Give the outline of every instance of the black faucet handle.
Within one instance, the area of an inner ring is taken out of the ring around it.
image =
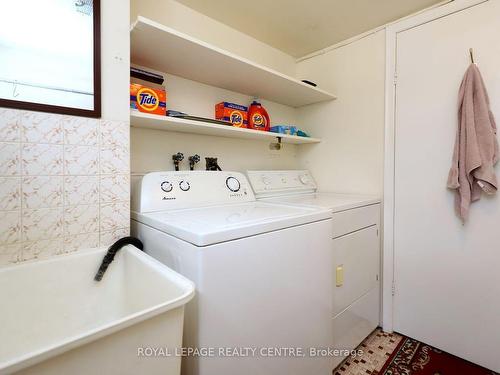
[[[179,152],[173,155],[172,154],[172,159],[174,163],[175,171],[179,171],[179,164],[184,158],[184,157],[183,153]]]
[[[197,154],[193,155],[188,157],[188,158],[190,166],[190,170],[194,170],[194,167],[196,163],[200,162],[201,159],[200,156]]]
[[[172,159],[175,161],[179,162],[183,160],[184,160],[184,154],[180,152],[177,153],[173,155],[172,154]]]
[[[188,160],[194,162],[194,163],[198,163],[201,159],[199,155],[197,154],[196,154],[192,156],[189,156]]]

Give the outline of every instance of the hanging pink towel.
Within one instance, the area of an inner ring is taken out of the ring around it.
[[[482,191],[492,195],[496,192],[498,185],[494,167],[498,160],[499,147],[496,135],[496,126],[494,117],[490,110],[488,95],[482,77],[478,68],[475,64],[471,64],[465,74],[460,87],[459,94],[458,125],[452,163],[448,178],[448,188],[456,190],[455,209],[464,223],[468,216],[469,208],[471,203],[480,199]]]

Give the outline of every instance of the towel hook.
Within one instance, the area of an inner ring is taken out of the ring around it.
[[[473,52],[473,48],[470,48],[469,51],[470,55],[471,63],[475,63],[474,58]]]

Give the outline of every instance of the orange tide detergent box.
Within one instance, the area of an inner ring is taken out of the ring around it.
[[[131,109],[146,113],[162,115],[165,116],[166,114],[166,100],[167,96],[165,90],[149,88],[140,84],[134,83],[130,83],[130,105]]]
[[[232,103],[226,102],[222,102],[215,105],[215,118],[218,120],[227,121],[231,123],[233,127],[238,127],[247,128],[247,114],[248,108],[244,106]]]

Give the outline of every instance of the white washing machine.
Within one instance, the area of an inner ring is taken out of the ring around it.
[[[330,265],[333,260],[330,248],[331,210],[314,207],[298,207],[257,201],[245,176],[238,172],[161,172],[147,174],[133,185],[132,233],[143,241],[146,252],[196,283],[196,298],[186,306],[184,347],[201,349],[183,361],[183,373],[207,375],[237,374],[260,375],[293,374],[330,375],[334,360],[329,356],[310,357],[310,348],[332,347],[331,323],[332,307],[332,275]]]
[[[379,197],[318,192],[316,183],[308,170],[288,170],[286,171],[249,171],[247,174],[257,198],[262,201],[285,204],[297,207],[319,207],[331,210],[333,218],[330,230],[330,250],[333,256],[331,271],[334,276],[333,293],[331,297],[333,305],[333,329],[334,347],[341,349],[353,349],[379,324],[380,312],[380,240],[379,235],[380,213],[380,201]],[[336,358],[334,364],[339,364],[342,358]]]

